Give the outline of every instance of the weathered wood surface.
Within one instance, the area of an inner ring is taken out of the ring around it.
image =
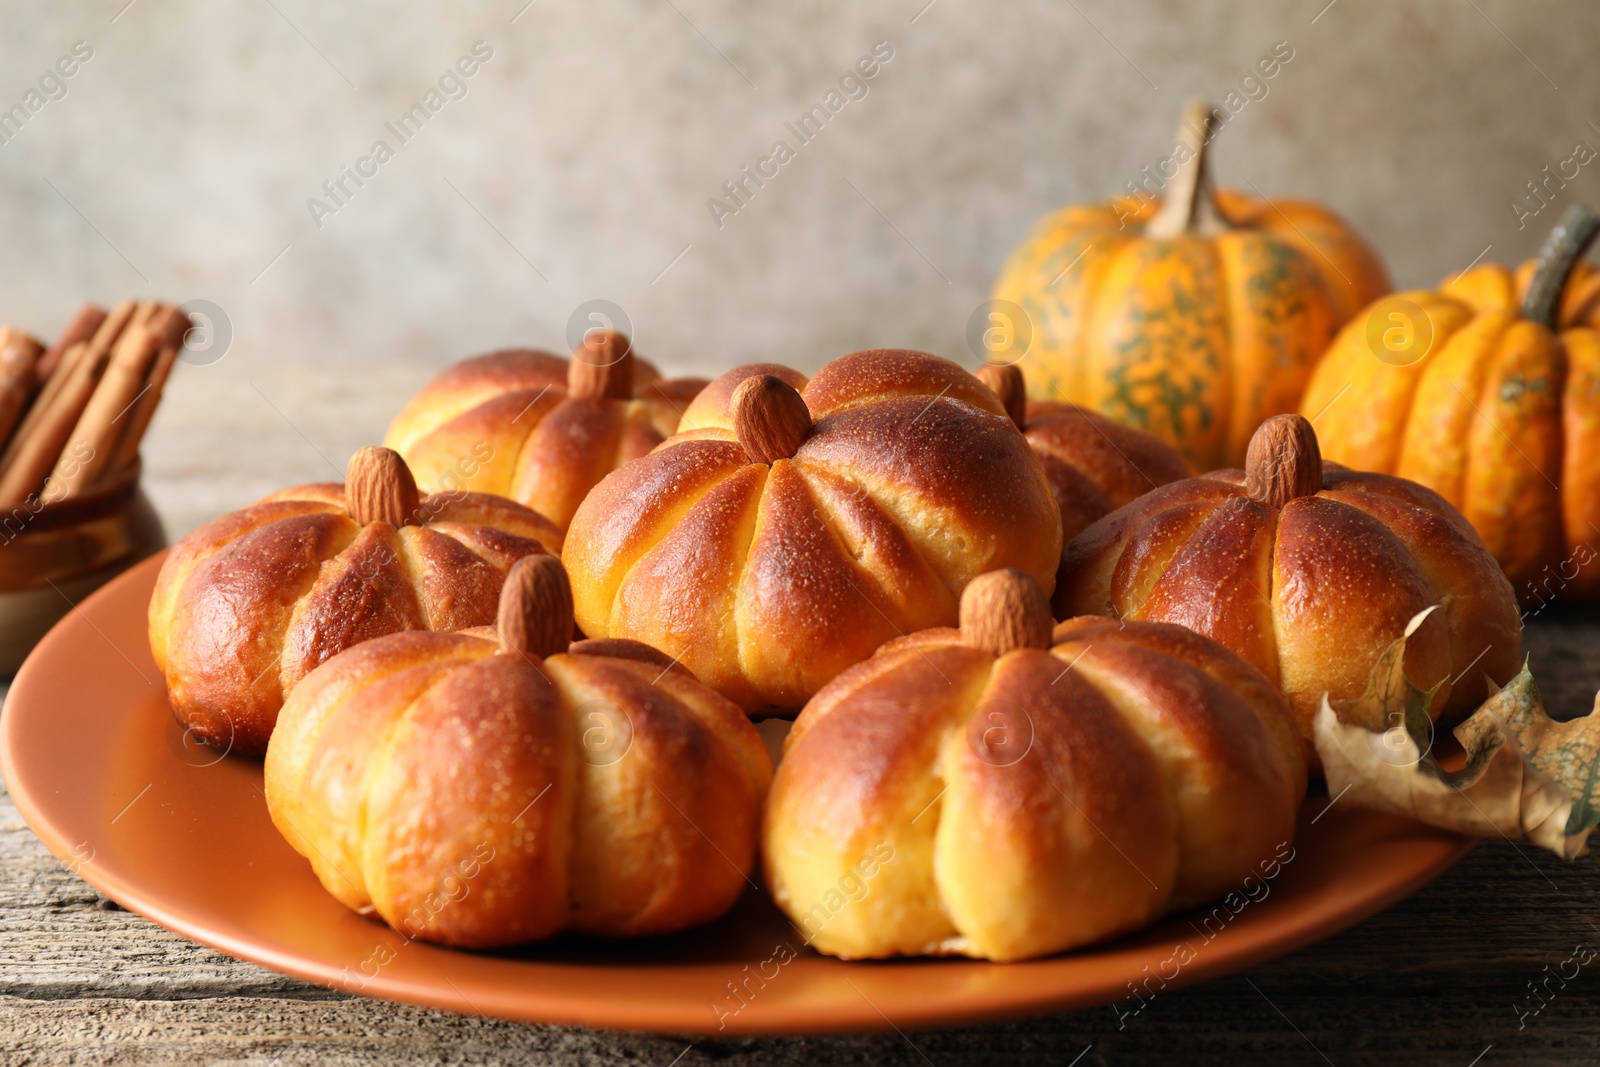
[[[1296,954],[1198,987],[1163,993],[1124,1026],[1110,1007],[982,1028],[824,1039],[714,1041],[516,1025],[341,996],[202,949],[106,902],[53,858],[22,824],[8,796],[0,791],[0,1064],[386,1064],[485,1063],[702,1065],[1075,1063],[1322,1064],[1494,1065],[1515,1063],[1588,1064],[1600,1061],[1600,958],[1538,1001],[1529,990],[1586,946],[1600,949],[1600,868],[1501,843],[1484,844],[1434,885],[1363,925]],[[1600,610],[1551,608],[1529,622],[1529,645],[1536,675],[1555,714],[1586,712],[1600,683]]]

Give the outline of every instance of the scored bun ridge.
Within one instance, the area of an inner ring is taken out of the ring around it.
[[[1092,614],[1184,624],[1236,651],[1282,688],[1309,745],[1311,721],[1324,692],[1334,701],[1359,697],[1379,656],[1419,611],[1439,605],[1407,643],[1406,672],[1423,691],[1439,684],[1430,715],[1459,715],[1485,698],[1482,676],[1505,682],[1520,668],[1521,624],[1511,586],[1464,518],[1437,494],[1397,477],[1353,471],[1324,462],[1318,484],[1290,488],[1302,474],[1286,474],[1276,483],[1233,469],[1165,485],[1091,524],[1065,545],[1054,605],[1058,615]],[[1252,484],[1282,505],[1250,499]]]
[[[898,634],[956,621],[956,596],[969,580],[987,570],[1016,566],[1050,588],[1058,562],[1060,515],[1038,461],[989,389],[955,364],[924,354],[879,350],[836,359],[811,379],[767,364],[735,368],[706,387],[683,419],[686,429],[650,454],[608,475],[578,508],[562,557],[573,580],[578,625],[591,637],[624,636],[642,640],[684,663],[698,677],[750,710],[765,704],[798,707],[828,679]],[[789,457],[753,464],[735,432],[730,406],[742,384],[765,374],[797,388],[815,422]],[[926,392],[911,391],[919,374]]]
[[[512,945],[570,928],[611,936],[662,934],[709,921],[724,913],[745,889],[756,849],[760,804],[771,778],[771,763],[760,737],[741,711],[686,673],[592,645],[544,658],[502,650],[490,630],[467,633],[404,633],[369,641],[325,662],[302,681],[285,706],[265,763],[266,797],[274,822],[331,893],[352,909],[371,908],[404,935],[473,949]]]
[[[471,490],[507,496],[533,508],[564,528],[588,490],[615,467],[650,451],[674,431],[690,399],[705,383],[699,379],[663,379],[652,364],[632,353],[631,343],[616,334],[581,352],[575,362],[533,349],[508,349],[461,361],[432,379],[391,422],[384,443],[404,455],[423,489],[434,491]],[[624,359],[628,366],[574,367],[585,359]],[[580,394],[568,392],[575,381]]]
[[[1006,960],[1043,956],[1135,930],[1165,913],[1221,896],[1289,847],[1308,778],[1303,746],[1281,698],[1263,676],[1227,650],[1178,626],[1088,618],[1059,624],[1048,652],[1025,647],[997,657],[945,627],[902,638],[836,678],[809,703],[790,732],[767,805],[762,859],[774,898],[815,948],[844,958],[955,954]],[[826,906],[828,888],[861,880],[871,870],[869,890],[842,910]]]
[[[147,615],[152,656],[166,679],[169,699],[179,720],[206,743],[243,756],[263,753],[284,697],[298,680],[334,653],[372,637],[410,629],[456,630],[492,622],[505,573],[522,556],[561,549],[561,532],[539,514],[503,498],[471,493],[422,496],[417,507],[419,522],[396,527],[386,521],[360,525],[346,513],[343,485],[324,483],[281,491],[203,526],[176,542],[162,564]]]

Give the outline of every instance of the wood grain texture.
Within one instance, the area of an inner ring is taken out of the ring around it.
[[[1589,1064],[1600,1058],[1600,968],[1586,967],[1520,1030],[1517,1009],[1531,1007],[1527,984],[1563,963],[1580,943],[1600,949],[1600,869],[1500,843],[1485,843],[1431,887],[1350,931],[1283,959],[1201,985],[1158,995],[1139,1014],[1120,1018],[1111,1006],[974,1029],[836,1038],[713,1041],[520,1025],[342,996],[214,953],[108,904],[46,852],[0,791],[0,1064],[34,1065],[114,1062],[132,1064],[366,1065],[483,1063],[701,1065],[869,1064],[952,1067],[1022,1063],[1099,1065],[1139,1063],[1355,1065],[1405,1063],[1413,1067],[1519,1064]],[[1536,674],[1554,715],[1586,712],[1600,683],[1600,609],[1551,606],[1529,621],[1529,644]]]

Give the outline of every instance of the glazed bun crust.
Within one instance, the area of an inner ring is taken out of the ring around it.
[[[486,402],[511,393],[537,393],[546,388],[565,390],[568,361],[555,354],[531,348],[508,348],[461,360],[436,375],[391,421],[386,439],[388,446],[404,453],[405,448],[435,428]]]
[[[803,711],[788,739],[767,806],[763,850],[768,883],[780,905],[818,950],[848,958],[951,953],[1006,961],[1049,954],[1136,929],[1165,912],[1227,893],[1291,837],[1307,781],[1303,749],[1282,702],[1264,677],[1221,647],[1175,626],[1082,618],[1058,625],[1050,651],[1023,649],[1000,656],[964,644],[955,629],[932,630],[891,643],[826,686]],[[837,900],[864,878],[871,888],[843,908]]]
[[[461,361],[430,381],[392,421],[383,443],[404,455],[422,489],[435,492],[469,490],[506,496],[523,503],[565,528],[585,494],[611,470],[649,451],[676,430],[681,413],[706,382],[700,379],[663,380],[652,364],[631,356],[631,386],[624,397],[571,395],[568,388],[568,361],[552,354],[529,349],[509,349]]]
[[[1194,471],[1180,453],[1153,435],[1119,423],[1087,409],[1064,403],[1030,400],[1023,433],[1040,458],[1063,517],[1064,538],[1070,540],[1091,523],[1157,487],[1192,476]]]
[[[1352,471],[1330,463],[1324,464],[1320,491],[1274,507],[1249,499],[1242,471],[1223,471],[1161,487],[1087,527],[1066,545],[1054,605],[1058,615],[1091,614],[1179,623],[1228,646],[1282,688],[1309,744],[1311,721],[1324,691],[1336,701],[1362,694],[1374,663],[1418,611],[1438,606],[1407,643],[1406,673],[1423,690],[1440,685],[1431,714],[1460,715],[1483,701],[1483,676],[1504,682],[1520,668],[1521,625],[1511,585],[1460,513],[1430,489],[1390,476]]]
[[[709,428],[733,434],[733,422],[730,409],[733,393],[742,382],[757,375],[771,375],[799,390],[804,390],[807,382],[806,375],[786,366],[773,363],[753,363],[739,366],[712,380],[694,399],[685,411],[677,429],[680,434]]]
[[[744,890],[754,861],[760,804],[773,772],[765,747],[741,711],[680,669],[649,663],[651,649],[591,646],[544,659],[499,651],[490,629],[455,634],[412,632],[372,640],[331,659],[305,678],[284,707],[265,762],[266,796],[274,822],[335,897],[354,909],[370,908],[406,935],[474,949],[515,944],[571,928],[618,937],[670,932],[709,921],[726,911]]]
[[[572,576],[578,624],[589,637],[632,637],[657,647],[742,706],[798,706],[833,676],[897,635],[955,621],[958,594],[974,576],[997,567],[1022,568],[1050,589],[1060,557],[1060,515],[1038,461],[987,387],[955,364],[921,353],[875,350],[837,359],[808,383],[795,372],[760,364],[739,368],[712,382],[691,405],[680,432],[649,455],[607,476],[578,508],[562,559]],[[767,464],[751,462],[733,429],[732,398],[740,383],[763,372],[797,384],[814,424],[792,455]]]
[[[1049,401],[1027,400],[1022,428],[1026,439],[1040,461],[1062,517],[1064,549],[1083,530],[1117,508],[1125,506],[1151,490],[1193,476],[1193,470],[1179,452],[1154,435],[1121,424],[1078,405]],[[1057,587],[1067,578],[1058,569]]]
[[[926,398],[936,396],[957,400],[997,415],[1006,415],[1005,409],[998,399],[979,379],[951,361],[926,353],[903,349],[872,349],[845,355],[828,363],[806,384],[802,394],[815,419],[863,404],[892,399]]]
[[[167,681],[169,699],[179,720],[216,748],[244,755],[262,754],[285,696],[297,681],[333,654],[368,639],[405,630],[453,630],[492,622],[505,573],[521,556],[560,549],[560,531],[536,513],[504,499],[468,494],[422,498],[421,510],[427,524],[396,527],[382,521],[361,525],[348,516],[341,484],[319,484],[286,490],[199,528],[171,548],[158,577],[148,616],[152,655]]]

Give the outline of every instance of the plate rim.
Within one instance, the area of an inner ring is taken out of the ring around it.
[[[499,1002],[487,1012],[446,979],[444,988],[381,972],[353,991],[330,963],[209,927],[107,866],[85,863],[72,872],[120,905],[178,935],[225,954],[328,989],[423,1007],[528,1023],[705,1036],[784,1036],[945,1029],[1116,1004],[1125,999],[1103,980],[1083,982],[1068,992],[1042,981],[1006,997],[1001,1005],[988,998],[975,1006],[952,1002],[956,997],[930,997],[919,1006],[896,1005],[893,1020],[862,994],[863,1009],[853,1014],[829,1007],[824,1014],[806,1016],[798,1009],[762,1010],[759,998],[715,1028],[704,1011],[688,1015],[674,1003],[620,1003],[560,995],[559,990],[525,990],[516,1004]],[[1310,908],[1276,924],[1274,937],[1233,925],[1221,933],[1250,939],[1223,952],[1201,953],[1162,986],[1162,991],[1189,986],[1279,958],[1351,928],[1421,889],[1454,866],[1477,844],[1477,839],[1426,828],[1435,836],[1432,860],[1416,865],[1405,877],[1366,885],[1337,908]],[[30,692],[58,645],[70,645],[77,625],[95,626],[86,613],[126,586],[150,580],[167,553],[161,552],[124,572],[78,604],[45,636],[14,677],[0,713],[0,772],[21,818],[52,854],[72,868],[73,845],[51,814],[49,802],[33,794],[29,773],[16,761],[17,702],[29,716]],[[1018,963],[916,958],[836,963],[844,967],[938,967],[950,963],[992,967],[1031,967],[1117,951],[1144,951],[1156,961],[1166,949],[1127,944],[1121,938],[1098,946]],[[1128,937],[1149,933],[1175,916],[1169,915]]]

